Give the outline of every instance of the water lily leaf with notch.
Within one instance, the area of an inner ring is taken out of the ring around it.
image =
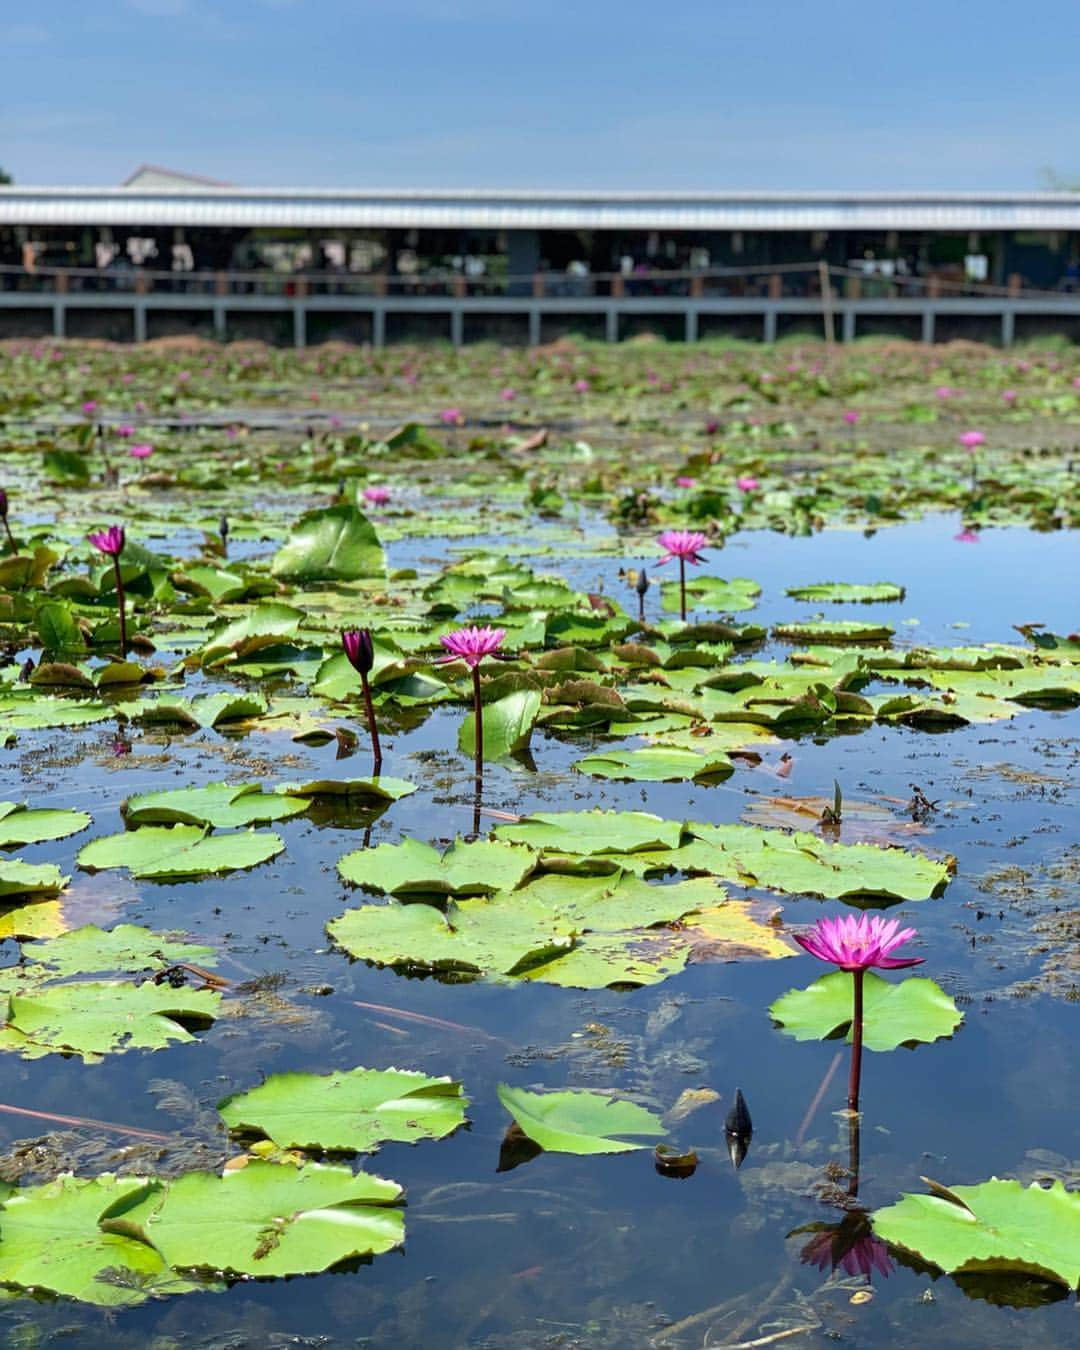
[[[318,779],[301,782],[290,782],[279,784],[276,789],[278,793],[307,798],[331,797],[352,797],[377,801],[396,801],[416,791],[415,785],[405,780],[383,775],[367,778],[339,779]]]
[[[703,607],[723,613],[735,613],[752,609],[761,593],[761,586],[749,578],[734,578],[727,580],[710,576],[695,576],[686,580],[686,593],[688,608]],[[677,613],[680,609],[680,587],[677,580],[663,582],[661,589],[662,603],[665,611]]]
[[[775,625],[772,631],[775,637],[791,641],[834,642],[868,642],[887,641],[893,637],[895,630],[888,624],[877,624],[855,620],[839,620],[821,619],[801,622],[788,622]]]
[[[108,1221],[109,1228],[138,1236],[155,1247],[173,1268],[215,1270],[235,1275],[278,1277],[322,1272],[350,1258],[387,1252],[403,1243],[405,1220],[396,1206],[403,1193],[396,1183],[342,1166],[311,1163],[299,1167],[255,1159],[223,1174],[190,1171]]]
[[[0,859],[0,899],[6,901],[10,899],[37,895],[48,896],[54,895],[64,889],[70,880],[69,876],[62,875],[59,868],[52,864],[31,865],[19,860]]]
[[[210,636],[202,653],[201,662],[204,668],[230,661],[242,661],[258,650],[295,639],[304,618],[303,611],[281,603],[265,603],[249,607],[242,616],[225,624]]]
[[[22,981],[38,982],[70,976],[120,972],[138,974],[150,971],[163,971],[181,963],[193,963],[202,966],[214,966],[217,960],[216,949],[183,941],[179,935],[153,931],[137,925],[122,924],[108,931],[89,924],[48,940],[22,945],[23,963],[15,972]],[[0,972],[0,985],[7,985],[11,972]]]
[[[344,652],[338,652],[322,661],[312,687],[312,693],[337,702],[361,697],[360,677],[350,664]],[[413,673],[419,664],[417,660],[386,644],[385,639],[381,637],[373,643],[373,666],[368,678],[373,687],[385,682],[402,678]]]
[[[788,588],[784,593],[795,599],[810,602],[833,603],[861,603],[902,601],[905,597],[905,588],[894,583],[882,582],[864,584],[837,582],[823,582]]]
[[[49,651],[81,652],[85,650],[85,638],[69,606],[59,601],[47,601],[37,608],[35,616],[35,625],[43,647]]]
[[[178,1278],[155,1248],[133,1237],[101,1230],[99,1221],[113,1206],[125,1204],[157,1188],[158,1183],[146,1179],[105,1174],[90,1179],[64,1175],[43,1185],[18,1189],[4,1200],[0,1213],[3,1241],[0,1250],[0,1283],[32,1291],[42,1290],[104,1307],[134,1306],[153,1294],[185,1292],[191,1286]]]
[[[344,504],[310,512],[295,525],[289,539],[271,561],[271,574],[277,578],[297,582],[320,580],[343,581],[386,576],[385,555],[376,530],[366,516],[353,505]]]
[[[107,1054],[125,1052],[132,1049],[160,1049],[175,1041],[189,1042],[195,1039],[185,1024],[204,1026],[215,1019],[221,995],[215,991],[178,988],[149,981],[139,984],[121,981],[96,981],[44,984],[10,996],[6,1018],[0,1032],[0,1050],[16,1051],[26,1058],[37,1058],[50,1053],[77,1054],[90,1063]]]
[[[913,976],[892,984],[870,970],[864,975],[864,999],[863,1044],[868,1050],[889,1051],[911,1042],[927,1043],[951,1036],[964,1018],[953,1000],[933,980]],[[853,1008],[853,978],[847,971],[835,971],[820,978],[807,988],[788,991],[771,1005],[768,1012],[787,1034],[800,1041],[830,1039],[842,1034],[849,1042]]]
[[[386,1141],[413,1143],[421,1139],[441,1139],[464,1124],[468,1099],[463,1095],[461,1083],[446,1077],[431,1077],[418,1072],[392,1068],[381,1070],[360,1067],[323,1075],[306,1073],[271,1074],[259,1087],[227,1097],[217,1107],[229,1130],[262,1133],[281,1147],[371,1153]]]
[[[263,792],[259,783],[234,784],[212,783],[200,787],[164,790],[137,795],[122,803],[121,810],[129,826],[178,823],[207,825],[223,828],[262,824],[292,817],[305,811],[310,803],[299,794],[289,795],[282,790]],[[4,824],[0,820],[0,834]]]
[[[527,748],[541,705],[541,695],[537,690],[522,689],[483,706],[483,759],[490,761]],[[471,710],[463,720],[459,733],[459,748],[470,756],[474,753],[475,737],[475,717]]]
[[[398,895],[482,895],[515,889],[536,866],[536,854],[530,849],[507,843],[483,840],[467,843],[456,841],[442,854],[425,842],[405,837],[399,844],[381,844],[372,849],[360,849],[339,859],[338,869],[344,879],[372,890]]]
[[[84,846],[77,856],[78,866],[93,871],[126,866],[137,878],[180,879],[247,869],[266,861],[283,851],[284,843],[276,833],[247,831],[210,836],[205,828],[196,825],[144,826],[132,831],[96,839]]]
[[[641,1106],[600,1093],[585,1091],[532,1092],[500,1083],[497,1087],[498,1099],[523,1131],[546,1151],[583,1155],[621,1153],[649,1147],[648,1142],[634,1142],[617,1136],[659,1138],[668,1134],[660,1118]]]
[[[928,1181],[936,1193],[932,1195],[904,1194],[898,1203],[873,1211],[871,1219],[875,1233],[886,1242],[902,1248],[949,1273],[1005,1271],[1017,1271],[1060,1282],[1074,1290],[1080,1283],[1080,1193],[1067,1191],[1059,1179],[1046,1189],[1034,1183],[1025,1189],[1019,1181],[992,1178],[983,1183],[946,1188]]]
[[[202,695],[191,701],[178,698],[166,697],[141,703],[133,715],[134,720],[148,724],[175,723],[192,728],[212,729],[228,723],[258,718],[268,713],[270,705],[260,693],[222,693]]]
[[[44,809],[32,809],[14,802],[0,802],[0,849],[62,838],[83,830],[91,823],[91,815],[80,811]]]
[[[498,839],[526,844],[535,849],[567,854],[630,853],[643,849],[678,848],[684,828],[681,822],[669,821],[648,813],[590,810],[581,812],[535,813],[516,823],[496,826],[494,833]]]
[[[83,702],[47,695],[27,696],[17,694],[0,700],[0,738],[13,731],[47,729],[56,727],[87,725],[116,718],[116,710],[98,702]]]
[[[633,750],[615,750],[598,752],[576,761],[572,766],[580,772],[611,779],[664,782],[725,778],[733,772],[734,766],[724,753],[716,752],[705,754],[664,744]]]

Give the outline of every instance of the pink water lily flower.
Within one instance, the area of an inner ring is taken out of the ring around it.
[[[582,378],[575,381],[573,385],[573,388],[576,393],[583,394],[589,392],[591,386],[587,379]]]
[[[476,669],[484,657],[492,654],[499,649],[505,637],[505,630],[501,628],[470,626],[440,637],[440,642],[445,649],[447,654],[437,659],[440,663],[461,659],[472,669]]]
[[[697,481],[694,477],[683,475],[679,475],[675,480],[676,486],[683,489],[690,489],[696,486]]]
[[[849,409],[844,412],[843,417],[844,422],[850,425],[854,425],[860,420],[860,415],[858,411]]]
[[[969,451],[973,451],[986,443],[986,438],[983,432],[975,430],[970,430],[961,434],[958,438],[959,444],[965,449]]]
[[[87,400],[81,404],[81,411],[85,416],[90,417],[97,411],[98,405],[95,400]]]
[[[134,434],[135,428],[129,424],[120,424],[115,427],[115,435],[122,438],[126,438]]]
[[[657,565],[662,565],[675,558],[696,565],[704,560],[698,554],[706,546],[707,538],[703,533],[692,531],[665,531],[659,537],[658,544],[665,551],[664,556],[660,558]]]
[[[801,1250],[801,1260],[807,1264],[812,1264],[822,1271],[840,1269],[850,1276],[860,1276],[869,1277],[874,1270],[887,1278],[895,1268],[885,1244],[870,1233],[863,1236],[849,1246],[837,1242],[836,1237],[832,1231],[826,1230],[815,1234]]]
[[[910,928],[900,929],[898,921],[862,914],[857,918],[852,915],[818,920],[808,934],[794,934],[795,940],[810,954],[823,961],[835,964],[843,971],[862,972],[870,968],[887,969],[906,968],[923,962],[924,958],[891,958],[890,953],[917,935],[917,930]]]
[[[391,494],[389,490],[384,486],[367,486],[363,491],[362,495],[365,500],[375,505],[384,505],[389,502]]]
[[[736,481],[736,486],[739,491],[745,493],[757,490],[760,486],[760,482],[755,476],[748,475],[738,477]]]
[[[516,389],[510,387],[500,390],[500,399],[506,402],[513,401],[516,397],[517,393]]]
[[[954,536],[955,542],[968,543],[978,543],[980,539],[978,532],[966,527]]]
[[[942,400],[954,397],[958,391],[948,386],[941,386],[935,389],[935,396]]]
[[[449,407],[442,410],[439,415],[441,422],[447,425],[461,425],[464,421],[464,416],[461,409],[454,407]]]
[[[153,452],[153,446],[148,443],[131,444],[128,452],[130,457],[138,459],[144,459],[149,457]]]
[[[705,434],[710,436],[715,434],[719,428],[719,422],[715,419],[710,419],[705,422],[704,429]]]
[[[1007,389],[1003,391],[1002,396],[1003,400],[1008,404],[1014,403],[1017,397],[1017,392],[1012,389]]]
[[[122,553],[125,543],[125,534],[124,527],[119,525],[111,525],[106,530],[91,533],[88,537],[91,544],[99,551],[108,556],[117,557]]]

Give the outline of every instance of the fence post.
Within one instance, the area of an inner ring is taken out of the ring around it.
[[[545,294],[545,276],[543,272],[538,271],[533,273],[532,282],[532,295],[534,299],[542,299]]]
[[[1019,296],[1022,286],[1022,276],[1018,273],[1014,272],[1009,274],[1007,281],[1007,292],[1010,297],[1015,297]]]
[[[770,274],[768,278],[767,294],[770,300],[778,300],[782,298],[783,294],[783,282],[782,277],[778,274]]]

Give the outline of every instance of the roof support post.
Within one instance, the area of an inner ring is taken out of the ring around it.
[[[842,342],[846,344],[854,341],[856,334],[856,314],[854,308],[850,305],[844,309],[842,317]]]
[[[1001,316],[1001,342],[1003,347],[1008,347],[1012,345],[1015,339],[1015,310],[1010,307],[1003,309]]]
[[[619,336],[619,316],[618,311],[615,305],[609,305],[606,310],[605,317],[605,337],[607,342],[612,343],[618,342]]]
[[[52,306],[53,320],[53,337],[59,339],[65,338],[66,333],[66,309],[65,302],[61,299],[55,299]]]
[[[135,343],[139,344],[147,342],[147,311],[145,301],[135,300],[133,311],[133,334]]]
[[[931,307],[923,310],[921,318],[921,341],[927,345],[932,345],[935,340],[935,312]]]
[[[456,304],[450,311],[450,342],[456,349],[464,344],[464,314],[462,308]]]
[[[293,339],[295,348],[300,349],[306,347],[306,307],[302,302],[296,301],[293,306]]]

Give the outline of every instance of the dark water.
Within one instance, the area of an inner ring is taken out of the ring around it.
[[[385,772],[413,780],[421,790],[375,819],[280,822],[287,852],[255,871],[183,886],[135,883],[109,872],[72,881],[85,918],[182,928],[223,952],[222,973],[235,980],[278,976],[261,1016],[223,1017],[193,1044],[97,1064],[3,1059],[2,1102],[180,1134],[206,1166],[225,1151],[212,1106],[271,1072],[396,1065],[463,1079],[471,1125],[444,1142],[385,1146],[366,1166],[408,1188],[407,1247],[354,1270],[306,1279],[237,1285],[225,1294],[193,1295],[107,1316],[78,1306],[15,1300],[0,1311],[10,1345],[657,1346],[735,1345],[789,1331],[776,1345],[1065,1346],[1077,1336],[1074,1298],[1028,1308],[1040,1290],[938,1278],[897,1265],[859,1302],[867,1280],[825,1274],[798,1259],[807,1237],[785,1237],[802,1224],[839,1222],[843,1211],[821,1201],[827,1166],[849,1162],[845,1057],[810,1114],[839,1046],[791,1041],[772,1026],[766,1008],[781,993],[822,973],[809,957],[758,964],[697,966],[651,990],[585,993],[539,986],[447,985],[368,968],[328,949],[323,927],[350,899],[333,866],[371,824],[371,843],[409,835],[443,841],[472,828],[470,765],[454,750],[461,709],[439,709],[414,733],[389,736]],[[848,798],[909,798],[912,782],[941,804],[920,844],[957,856],[959,871],[942,898],[890,911],[919,929],[924,971],[959,1000],[967,1019],[952,1040],[868,1057],[864,1067],[859,1198],[871,1209],[921,1186],[921,1174],[952,1185],[1002,1176],[1079,1178],[1077,1003],[1015,986],[1042,973],[1031,924],[1076,902],[1080,712],[1022,710],[1013,720],[934,734],[897,727],[765,748],[767,765],[786,747],[796,764],[785,782],[748,768],[715,787],[605,783],[569,771],[587,743],[534,735],[535,772],[513,762],[489,768],[485,798],[497,810],[644,807],[671,818],[736,821],[754,793],[828,794],[836,777]],[[708,571],[754,577],[765,589],[753,621],[809,617],[816,608],[785,599],[784,586],[827,580],[893,580],[908,587],[902,604],[822,607],[840,617],[887,617],[902,644],[938,645],[1017,640],[1012,624],[1038,621],[1059,632],[1076,629],[1080,537],[987,530],[976,544],[955,543],[958,522],[941,516],[881,533],[831,532],[804,540],[761,534],[734,537]],[[3,756],[11,797],[94,812],[87,835],[21,851],[26,860],[65,865],[91,834],[116,831],[120,800],[144,789],[251,773],[251,765],[295,756],[285,778],[365,772],[367,766],[264,734],[136,737],[133,755],[114,761],[109,726],[22,736]],[[674,1126],[671,1140],[697,1149],[702,1163],[688,1181],[657,1176],[649,1151],[609,1157],[540,1156],[511,1172],[495,1173],[507,1118],[494,1093],[500,1080],[520,1086],[613,1088],[662,1112],[686,1089],[710,1087],[722,1096]],[[749,1155],[738,1173],[728,1160],[722,1124],[738,1084],[756,1127]],[[536,559],[538,567],[617,592],[619,559]],[[843,910],[838,904],[786,897],[783,917],[794,924]],[[0,1113],[0,1149],[49,1127]],[[98,1154],[83,1169],[153,1167],[146,1153],[125,1159]],[[391,549],[392,567],[438,551],[424,541]],[[161,1078],[188,1089],[190,1101],[163,1112]],[[455,1029],[404,1019],[401,1011],[454,1021]]]

